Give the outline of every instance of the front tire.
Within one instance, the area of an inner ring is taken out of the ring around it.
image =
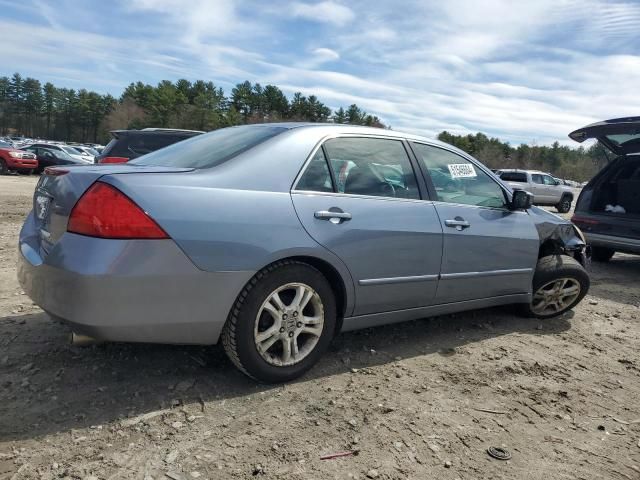
[[[251,378],[267,383],[280,383],[292,380],[302,375],[317,362],[332,340],[336,323],[336,302],[331,286],[321,272],[309,265],[298,261],[286,260],[274,263],[257,273],[245,287],[238,297],[223,328],[222,341],[226,353],[236,367]]]
[[[598,262],[608,262],[612,258],[615,253],[614,249],[603,247],[595,247],[595,245],[592,249],[592,260]]]
[[[587,273],[580,263],[570,256],[562,255],[552,255],[539,259],[533,281],[533,294],[531,303],[524,305],[524,312],[527,316],[539,318],[551,318],[562,314],[571,309],[581,301],[588,292],[590,285],[590,280]]]
[[[4,160],[0,158],[0,175],[8,175],[9,171],[8,167],[5,161],[6,160]]]
[[[560,203],[556,206],[557,211],[560,213],[568,213],[571,209],[572,199],[568,195],[564,195],[561,199]]]

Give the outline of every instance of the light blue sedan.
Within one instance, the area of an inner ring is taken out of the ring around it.
[[[582,232],[565,220],[531,205],[531,194],[511,190],[479,162],[451,146],[421,137],[387,130],[341,125],[287,123],[232,127],[197,136],[124,164],[47,168],[34,193],[34,207],[20,232],[19,280],[27,294],[50,315],[67,322],[76,334],[107,341],[213,344],[221,341],[232,362],[247,375],[264,382],[283,382],[305,373],[320,357],[337,332],[503,304],[519,304],[527,314],[545,319],[573,308],[587,293],[590,280],[582,265],[588,260]]]

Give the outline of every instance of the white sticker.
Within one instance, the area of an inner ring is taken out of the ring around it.
[[[460,178],[477,177],[477,174],[472,164],[467,163],[465,164],[449,164],[448,168],[452,178]]]

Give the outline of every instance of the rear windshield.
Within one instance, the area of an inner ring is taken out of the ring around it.
[[[136,158],[192,137],[194,135],[186,135],[147,133],[134,133],[121,135],[117,138],[112,139],[103,151],[103,156],[111,156],[131,158]]]
[[[150,165],[167,166],[183,168],[209,168],[220,164],[287,130],[283,127],[267,126],[241,126],[221,129],[189,139],[143,156],[128,163],[136,165]]]
[[[613,145],[624,147],[629,147],[637,145],[640,145],[640,133],[633,132],[635,133],[614,134],[605,136]]]
[[[514,172],[503,172],[500,174],[500,178],[505,181],[517,182],[521,182],[526,183],[527,181],[526,173]]]

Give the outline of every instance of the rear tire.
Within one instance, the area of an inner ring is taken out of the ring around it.
[[[564,195],[561,199],[560,203],[556,205],[556,208],[559,213],[567,213],[571,210],[572,200],[570,196],[568,195]]]
[[[0,175],[8,175],[9,171],[9,170],[5,161],[6,160],[4,160],[0,158]]]
[[[280,383],[289,381],[302,375],[318,361],[332,340],[336,323],[336,302],[330,284],[320,271],[309,265],[298,261],[285,260],[274,263],[258,272],[245,287],[238,297],[223,328],[222,341],[226,354],[238,369],[253,379],[267,383]]]
[[[539,258],[533,280],[533,293],[531,303],[523,305],[523,312],[526,316],[545,319],[557,316],[571,309],[581,301],[588,292],[590,285],[589,276],[581,264],[572,257],[564,255],[553,255]]]
[[[615,254],[615,250],[605,247],[597,247],[593,246],[592,249],[592,260],[598,262],[608,262],[613,256]]]

